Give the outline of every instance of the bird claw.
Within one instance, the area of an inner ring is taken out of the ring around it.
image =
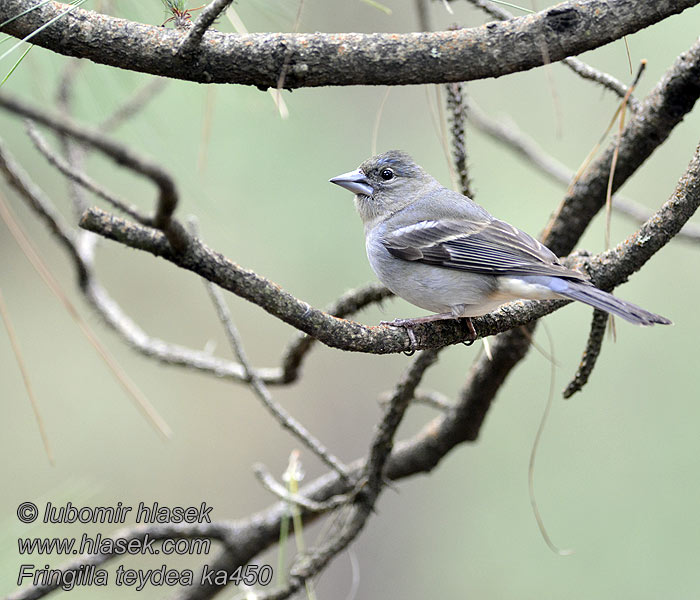
[[[402,351],[407,356],[412,356],[418,348],[418,344],[413,329],[413,321],[410,319],[396,319],[392,321],[381,321],[379,325],[385,325],[387,326],[404,328],[406,331],[412,348]]]
[[[478,336],[475,329],[470,317],[465,317],[463,320],[463,324],[466,325],[468,333],[470,337],[467,339],[462,341],[461,343],[468,347],[472,345],[476,340]]]

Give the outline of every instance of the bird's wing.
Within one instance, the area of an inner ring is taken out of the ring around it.
[[[564,267],[550,250],[529,235],[503,221],[496,219],[475,221],[458,219],[423,220],[389,232],[383,236],[382,243],[393,256],[410,261],[416,261],[443,267],[490,275],[538,275],[561,276],[575,279],[586,280],[586,276]]]

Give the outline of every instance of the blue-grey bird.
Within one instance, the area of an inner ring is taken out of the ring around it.
[[[438,314],[414,319],[397,319],[390,324],[406,327],[415,346],[415,340],[410,327],[421,322],[484,315],[504,303],[519,299],[568,299],[580,301],[639,325],[670,324],[669,320],[616,297],[593,286],[584,274],[565,267],[549,249],[526,233],[494,217],[469,198],[444,187],[403,152],[390,151],[366,160],[358,169],[329,180],[355,193],[355,205],[364,224],[367,255],[372,268],[381,282],[398,296],[419,307]],[[471,321],[467,321],[472,336],[476,337]]]

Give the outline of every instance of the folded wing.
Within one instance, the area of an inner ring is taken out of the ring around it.
[[[442,267],[489,275],[513,276],[546,275],[585,281],[585,276],[562,265],[554,254],[542,244],[524,232],[498,219],[477,222],[458,219],[425,220],[400,228],[385,235],[382,240],[383,245],[395,257]]]

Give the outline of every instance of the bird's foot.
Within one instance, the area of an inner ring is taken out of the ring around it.
[[[449,313],[444,314],[439,314],[409,319],[396,319],[392,321],[382,321],[379,325],[386,325],[394,327],[400,327],[405,329],[409,338],[411,345],[410,349],[403,352],[408,356],[413,355],[418,348],[417,340],[413,328],[416,324],[422,324],[442,320],[446,320],[459,319],[467,328],[468,339],[464,340],[462,343],[467,346],[471,346],[476,340],[478,336],[470,317],[458,317]]]
[[[406,330],[411,345],[410,349],[404,350],[403,353],[408,356],[412,356],[418,348],[417,340],[413,328],[416,323],[416,319],[395,319],[392,321],[381,321],[379,325],[384,325],[393,327],[402,328]]]

